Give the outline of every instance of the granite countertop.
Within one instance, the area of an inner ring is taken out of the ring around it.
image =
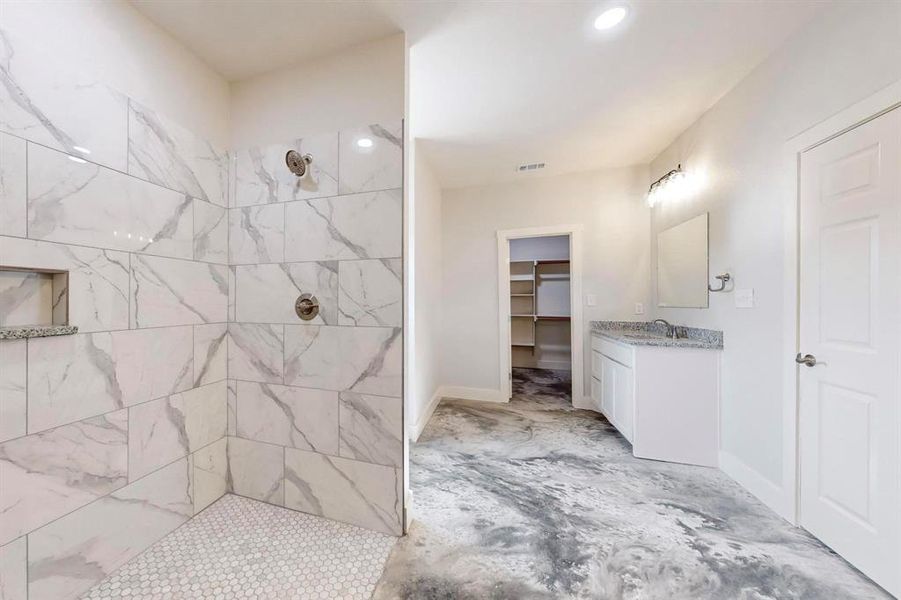
[[[591,330],[593,334],[604,336],[625,344],[640,346],[654,346],[699,349],[711,349],[718,350],[723,349],[723,331],[680,326],[676,325],[679,336],[675,340],[666,335],[666,327],[662,324],[647,322],[621,321],[591,321]]]
[[[11,340],[67,335],[71,335],[78,332],[78,327],[73,325],[32,325],[28,326],[18,326],[0,327],[0,340]]]

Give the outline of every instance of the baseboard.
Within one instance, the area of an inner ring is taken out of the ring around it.
[[[795,523],[794,503],[785,490],[768,479],[731,453],[721,450],[719,454],[719,469],[726,474],[771,509],[791,523]]]
[[[500,390],[484,388],[476,388],[452,386],[445,386],[439,389],[443,398],[451,398],[478,401],[497,403],[505,403],[509,402],[509,398],[505,398]]]
[[[409,431],[409,435],[412,442],[416,442],[432,416],[443,396],[442,388],[438,387],[417,421],[413,423]]]

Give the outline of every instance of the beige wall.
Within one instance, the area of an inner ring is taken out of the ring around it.
[[[783,408],[782,379],[785,369],[795,368],[782,354],[783,318],[783,208],[787,200],[780,187],[784,171],[783,152],[788,139],[901,77],[901,2],[837,4],[822,14],[732,90],[652,162],[651,174],[654,179],[681,162],[685,169],[705,172],[707,185],[695,198],[653,210],[652,234],[705,211],[710,211],[710,276],[729,270],[737,288],[753,288],[758,302],[755,309],[735,309],[733,294],[710,294],[710,309],[658,309],[656,315],[674,322],[725,330],[722,382],[722,449],[772,485],[781,488],[784,462],[795,460],[783,451]],[[755,485],[746,479],[742,482],[755,490]]]
[[[414,139],[412,158],[414,174],[412,180],[410,217],[412,224],[412,252],[409,259],[407,285],[413,288],[413,302],[410,327],[411,342],[409,349],[410,364],[408,373],[410,393],[407,397],[407,431],[414,431],[426,424],[421,421],[428,416],[429,402],[434,398],[439,386],[443,383],[440,379],[441,359],[442,261],[442,193],[432,168],[423,154],[417,151]]]
[[[403,118],[405,102],[405,46],[403,33],[384,39],[354,47],[338,54],[306,62],[296,67],[258,76],[232,84],[231,147],[238,148],[284,141],[299,136],[345,129],[375,123],[391,122]]]
[[[587,332],[591,319],[635,319],[634,304],[648,301],[648,210],[643,200],[647,187],[648,175],[646,166],[530,179],[518,183],[448,190],[443,192],[442,209],[443,280],[442,337],[442,384],[498,391],[500,387],[499,372],[497,241],[496,232],[500,230],[555,225],[583,224],[583,293],[597,295],[597,307],[584,307],[582,328]]]

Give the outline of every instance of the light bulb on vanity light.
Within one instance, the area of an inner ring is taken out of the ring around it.
[[[652,208],[661,203],[684,200],[697,192],[699,187],[699,180],[695,175],[683,170],[680,163],[677,168],[670,171],[650,185],[647,197],[648,206]]]

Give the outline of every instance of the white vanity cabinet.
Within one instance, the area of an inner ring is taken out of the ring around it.
[[[595,406],[632,445],[636,457],[716,467],[718,463],[718,405],[720,350],[670,346],[634,345],[595,333],[591,341],[591,397]]]

